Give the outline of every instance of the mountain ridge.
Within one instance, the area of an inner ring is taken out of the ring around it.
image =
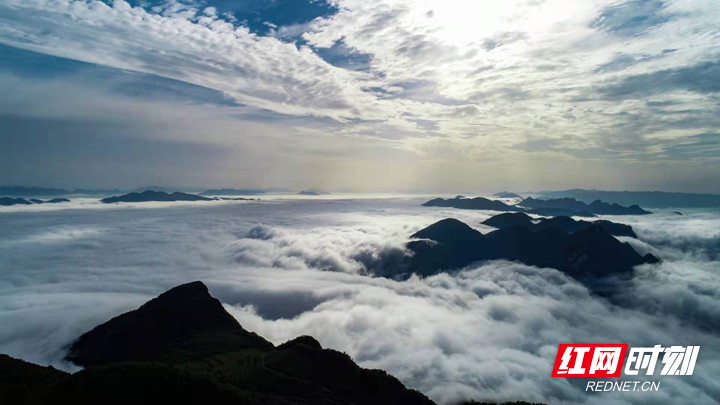
[[[105,198],[101,200],[102,203],[109,204],[121,202],[163,202],[186,201],[214,201],[215,199],[187,193],[178,192],[168,193],[161,191],[146,190],[140,193],[136,192],[129,193],[124,195]]]
[[[610,277],[631,279],[633,266],[648,263],[656,263],[660,260],[651,254],[641,256],[627,243],[621,242],[611,235],[605,227],[598,225],[582,226],[570,233],[557,226],[539,229],[518,223],[510,224],[494,231],[484,234],[453,218],[449,218],[437,222],[413,234],[406,246],[413,254],[408,260],[407,266],[410,272],[422,276],[428,276],[447,271],[458,270],[474,262],[493,260],[504,260],[517,261],[529,265],[556,269],[578,280],[593,290],[597,280]]]
[[[571,189],[560,191],[545,191],[538,193],[539,195],[552,198],[565,197],[575,198],[581,201],[589,202],[599,199],[609,203],[615,203],[625,205],[639,205],[654,208],[709,208],[720,207],[720,194],[700,193],[667,192],[661,191],[621,191],[585,189]]]
[[[0,400],[11,398],[20,403],[55,404],[93,404],[100,403],[125,404],[129,402],[150,403],[274,404],[363,405],[379,404],[433,405],[433,401],[421,393],[405,387],[399,380],[382,370],[362,369],[346,354],[330,349],[324,349],[313,337],[301,336],[276,346],[257,335],[244,329],[209,292],[203,282],[196,281],[172,288],[134,310],[117,316],[85,333],[72,344],[68,354],[69,360],[86,368],[72,375],[0,355],[0,375],[9,377],[0,381]]]
[[[587,221],[577,220],[567,216],[558,216],[551,218],[544,218],[536,220],[524,213],[503,213],[492,217],[482,222],[482,224],[502,229],[511,226],[523,226],[535,231],[556,227],[571,233],[594,226],[600,226],[614,236],[625,236],[638,238],[631,226],[604,220]]]
[[[477,210],[489,210],[505,212],[525,212],[548,216],[578,216],[591,217],[597,215],[644,215],[652,213],[636,205],[626,207],[615,204],[609,204],[596,200],[589,204],[570,198],[565,198],[546,200],[537,199],[529,197],[514,205],[507,204],[501,201],[488,199],[483,197],[467,198],[459,196],[450,199],[436,198],[423,203],[422,206],[466,209]]]
[[[580,212],[587,212],[596,215],[644,215],[652,213],[644,210],[637,205],[633,205],[626,207],[616,204],[609,204],[599,200],[595,200],[589,204],[577,200],[573,198],[561,198],[546,200],[537,199],[529,197],[520,202],[518,205],[531,209],[556,208]]]
[[[421,205],[428,207],[439,207],[454,208],[478,210],[485,210],[504,211],[515,212],[522,211],[524,210],[513,205],[508,205],[501,201],[487,199],[482,197],[468,198],[460,198],[461,196],[455,197],[457,198],[449,199],[437,198],[426,202]]]

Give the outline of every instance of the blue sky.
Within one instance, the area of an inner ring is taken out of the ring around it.
[[[208,0],[204,1],[158,0],[0,0],[0,183],[74,187],[129,187],[151,184],[220,187],[310,187],[367,191],[491,191],[501,189],[530,190],[578,187],[720,192],[720,2],[639,0],[628,1],[526,0],[499,2],[423,0]]]

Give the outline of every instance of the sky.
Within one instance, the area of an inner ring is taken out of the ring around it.
[[[192,187],[280,187],[383,192],[472,192],[580,188],[720,192],[720,0],[635,0],[627,1],[539,0],[493,1],[423,0],[0,0],[0,183],[73,188],[132,188],[153,184]]]

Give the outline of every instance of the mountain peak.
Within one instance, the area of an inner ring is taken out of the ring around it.
[[[184,284],[175,287],[161,294],[157,297],[145,304],[145,305],[156,302],[194,299],[192,300],[201,299],[210,299],[214,300],[214,298],[210,295],[208,287],[201,281],[196,281]]]
[[[279,349],[297,347],[295,346],[303,345],[316,350],[322,350],[322,346],[316,339],[311,336],[303,335],[284,343],[278,347]]]
[[[212,201],[212,198],[205,197],[198,195],[179,192],[174,192],[170,194],[162,191],[146,190],[142,192],[132,192],[128,194],[106,198],[101,200],[101,202],[106,204],[122,202],[148,202],[155,201],[162,202],[185,201]]]
[[[436,198],[421,205],[428,207],[448,207],[464,209],[479,210],[488,210],[512,212],[522,211],[522,209],[513,205],[507,205],[501,201],[493,200],[481,197],[477,197],[473,198],[458,198],[450,199]]]
[[[594,280],[609,276],[632,277],[632,266],[648,263],[657,263],[659,259],[651,255],[641,256],[628,244],[618,240],[612,234],[629,234],[633,228],[607,221],[598,223],[573,220],[569,218],[546,219],[538,223],[531,222],[523,224],[525,217],[518,215],[504,215],[486,223],[501,228],[484,235],[455,219],[442,220],[414,234],[412,238],[430,239],[439,243],[422,243],[426,241],[411,241],[406,245],[413,253],[409,263],[409,271],[425,277],[444,271],[458,270],[474,262],[501,259],[520,262],[531,266],[555,268],[593,288]]]
[[[126,403],[140,398],[142,403],[189,403],[204,402],[216,404],[341,404],[374,405],[407,404],[430,405],[435,404],[423,394],[405,387],[400,381],[383,371],[362,369],[345,353],[323,348],[317,340],[309,336],[301,336],[276,347],[253,333],[245,331],[232,316],[225,311],[221,303],[211,296],[206,285],[197,281],[172,288],[133,311],[121,315],[84,334],[72,346],[68,359],[87,368],[45,388],[58,403],[97,403],[99,398],[110,398],[112,403]],[[4,363],[14,367],[14,362],[0,357],[0,378]],[[19,385],[26,383],[29,378],[20,375]]]
[[[170,364],[213,354],[252,347],[264,348],[272,347],[272,344],[253,333],[244,330],[240,325],[223,307],[221,303],[210,295],[207,287],[201,282],[196,281],[178,286],[149,301],[136,310],[120,315],[84,334],[71,346],[67,359],[79,365],[86,366],[101,365],[125,361],[162,361]]]
[[[454,218],[448,218],[437,222],[414,234],[410,237],[418,239],[428,239],[443,243],[450,241],[463,240],[472,240],[482,238],[482,234],[478,231],[472,228],[466,224]]]

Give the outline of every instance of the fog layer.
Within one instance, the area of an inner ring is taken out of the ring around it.
[[[347,352],[363,367],[382,368],[443,404],[470,398],[481,400],[529,400],[557,404],[588,403],[685,403],[714,404],[720,395],[720,337],[720,277],[717,272],[720,247],[720,213],[686,211],[684,217],[662,211],[649,216],[609,218],[632,224],[640,240],[626,239],[641,253],[650,252],[664,259],[663,264],[638,266],[634,280],[623,286],[616,305],[590,294],[586,288],[554,269],[541,269],[503,261],[476,264],[456,273],[401,281],[369,276],[402,266],[406,243],[410,234],[443,218],[454,217],[484,232],[491,229],[478,224],[495,213],[420,207],[421,198],[327,200],[283,200],[252,202],[230,202],[102,206],[88,201],[61,209],[4,209],[0,214],[0,351],[33,362],[74,369],[62,361],[65,347],[76,337],[96,325],[137,306],[176,284],[202,279],[244,327],[278,343],[306,333],[316,337],[324,346]],[[662,382],[660,392],[585,393],[585,381],[549,377],[559,343],[627,343],[632,346],[673,345],[701,345],[693,377],[652,377]]]

